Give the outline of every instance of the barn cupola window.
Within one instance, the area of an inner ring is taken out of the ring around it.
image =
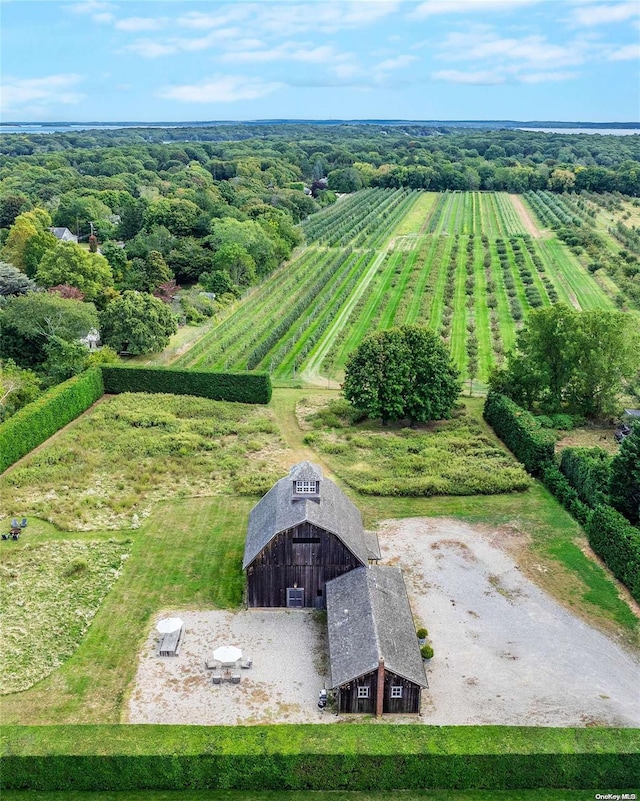
[[[292,481],[293,499],[313,498],[318,499],[320,496],[320,488],[322,477],[322,472],[320,467],[309,462],[303,462],[291,468],[290,477]]]

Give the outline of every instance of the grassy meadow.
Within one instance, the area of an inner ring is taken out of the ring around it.
[[[438,431],[387,431],[362,423],[350,427],[327,406],[335,391],[276,389],[269,407],[257,408],[188,398],[117,396],[96,405],[92,411],[1,477],[5,514],[31,516],[21,541],[3,543],[0,553],[3,575],[15,581],[15,560],[40,553],[39,561],[57,560],[39,584],[24,577],[25,603],[53,605],[64,602],[73,618],[80,589],[94,557],[81,555],[96,548],[95,559],[113,547],[112,586],[97,600],[86,600],[94,615],[54,671],[46,675],[44,655],[35,653],[33,671],[44,677],[29,689],[2,696],[0,712],[4,723],[126,723],[128,693],[136,670],[138,656],[156,616],[188,609],[239,608],[244,584],[241,563],[248,514],[264,487],[283,475],[291,464],[306,458],[320,463],[327,475],[337,481],[362,511],[365,527],[374,528],[384,519],[421,516],[454,517],[517,539],[517,559],[521,569],[560,602],[602,630],[631,645],[638,644],[638,622],[620,587],[590,555],[581,528],[537,481],[523,491],[484,495],[426,497],[363,495],[346,482],[353,437],[394,442],[387,462],[372,450],[363,458],[377,461],[381,477],[391,477],[396,448],[416,440],[424,451],[422,439],[443,437]],[[464,434],[444,430],[444,438],[467,449],[475,436],[474,461],[491,465],[516,463],[481,420],[481,401],[465,398]],[[97,513],[86,513],[87,490],[100,480],[102,515],[120,534],[98,527]],[[119,509],[123,481],[135,482],[144,473],[155,479],[140,486],[140,498],[125,510]],[[6,598],[5,625],[25,627],[23,610]],[[349,446],[343,454],[330,453],[320,445],[338,437]],[[187,433],[200,446],[189,455],[180,455]],[[66,449],[73,449],[73,458],[61,459]],[[443,458],[440,470],[446,471],[449,463]],[[137,527],[132,527],[133,514],[138,514]],[[28,570],[40,571],[36,560]],[[406,452],[409,460],[421,454]],[[180,445],[168,445],[173,436]],[[12,662],[9,672],[21,666]]]

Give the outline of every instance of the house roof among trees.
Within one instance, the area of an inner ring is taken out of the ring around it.
[[[53,227],[49,229],[54,235],[58,239],[62,241],[69,241],[77,243],[79,238],[71,232],[68,228],[64,227]]]
[[[327,582],[326,591],[331,676],[332,687],[337,687],[378,668],[380,657],[386,669],[423,687],[427,686],[424,669],[405,585],[400,568],[376,566],[356,569]]]
[[[243,563],[243,568],[247,567],[263,549],[277,534],[303,523],[308,522],[336,535],[344,544],[364,565],[369,558],[377,558],[369,551],[359,510],[331,480],[325,478],[320,481],[319,495],[307,497],[294,494],[293,481],[306,479],[307,474],[317,481],[322,475],[321,468],[308,462],[302,462],[291,469],[289,475],[279,480],[266,494],[250,512]]]

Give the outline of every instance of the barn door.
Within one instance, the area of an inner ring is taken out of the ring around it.
[[[304,607],[304,588],[287,588],[287,607],[300,608]]]

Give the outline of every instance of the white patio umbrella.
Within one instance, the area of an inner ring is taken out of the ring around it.
[[[156,627],[157,631],[162,634],[172,633],[181,629],[184,624],[183,620],[179,618],[167,618],[159,621]]]
[[[213,656],[214,659],[223,663],[227,663],[236,662],[242,658],[242,652],[240,648],[233,646],[220,646],[214,651]]]

